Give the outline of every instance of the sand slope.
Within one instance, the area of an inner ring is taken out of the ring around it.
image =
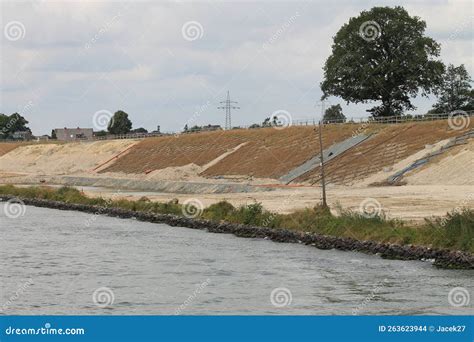
[[[435,158],[419,169],[409,173],[403,178],[408,184],[419,185],[434,185],[438,184],[451,185],[474,185],[474,142],[472,139],[468,144],[454,147],[443,154]]]
[[[102,163],[113,157],[128,147],[137,143],[135,140],[115,140],[111,141],[79,142],[63,144],[44,144],[20,146],[14,149],[0,157],[0,172],[11,172],[29,174],[46,174],[50,175],[69,174],[74,174],[80,172],[88,172]]]

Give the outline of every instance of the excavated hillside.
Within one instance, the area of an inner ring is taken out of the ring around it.
[[[125,155],[109,166],[99,172],[147,173],[168,167],[176,167],[192,164],[203,166],[241,144],[243,145],[203,171],[201,175],[207,177],[234,175],[245,175],[264,178],[277,178],[319,153],[319,141],[314,126],[304,126],[302,127],[290,127],[283,129],[267,128],[263,129],[222,131],[145,139],[136,145]],[[358,129],[360,125],[348,124],[346,125],[330,125],[325,128],[323,136],[323,144],[328,146],[352,136]]]
[[[313,184],[319,182],[319,140],[317,126],[299,126],[280,129],[274,128],[222,131],[159,137],[140,140],[117,140],[69,143],[39,143],[29,144],[7,143],[0,144],[0,172],[24,174],[92,176],[96,177],[140,179],[150,180],[203,181],[236,176],[266,180],[273,179],[273,183],[296,183]],[[405,167],[426,154],[431,146],[431,152],[454,138],[462,136],[473,128],[474,122],[460,130],[451,129],[446,120],[386,125],[380,124],[333,124],[324,126],[322,138],[326,156],[326,176],[328,183],[343,185],[360,184],[364,179],[379,183],[400,170],[400,164]],[[424,183],[420,176],[406,177],[417,184]],[[465,164],[464,159],[469,159],[470,154],[464,153],[463,157],[455,158]],[[443,162],[436,168],[443,170]],[[423,167],[430,168],[431,162]]]
[[[19,184],[67,185],[79,187],[92,196],[121,196],[127,198],[139,198],[145,194],[151,200],[166,202],[173,198],[183,201],[196,198],[206,206],[226,199],[235,205],[259,202],[267,209],[279,212],[288,212],[313,206],[321,200],[319,148],[319,138],[316,126],[300,126],[280,129],[274,128],[222,131],[151,138],[139,140],[116,140],[62,143],[0,143],[0,183]],[[366,199],[375,199],[388,216],[410,220],[420,220],[433,215],[441,216],[460,206],[472,206],[471,199],[474,192],[474,121],[460,130],[451,129],[447,120],[397,124],[333,124],[324,126],[322,138],[324,149],[328,202],[332,208],[339,206],[357,211]]]
[[[121,156],[101,169],[100,173],[148,174],[166,169],[162,174],[171,174],[175,168],[177,173],[187,165],[195,165],[193,172],[203,177],[211,178],[231,176],[250,176],[255,178],[278,179],[319,155],[318,131],[312,126],[286,128],[281,130],[273,128],[246,130],[223,131],[146,139],[133,146],[128,153]],[[324,148],[328,149],[357,135],[369,137],[344,151],[328,161],[326,167],[327,180],[331,184],[349,185],[362,181],[377,173],[384,172],[389,177],[394,165],[423,151],[426,147],[464,134],[473,127],[473,123],[461,130],[452,130],[445,120],[428,122],[407,123],[392,125],[381,125],[375,124],[362,126],[353,124],[325,125],[322,137]],[[314,184],[319,181],[320,170],[317,165],[292,180],[292,183]]]
[[[13,150],[22,145],[22,143],[0,143],[0,156],[4,156],[3,155],[8,153]]]
[[[402,160],[419,151],[424,149],[426,145],[432,145],[443,140],[459,136],[467,132],[473,128],[474,123],[470,123],[470,126],[460,130],[452,130],[445,120],[429,122],[407,123],[387,126],[359,145],[347,151],[338,157],[329,162],[325,167],[327,181],[336,184],[350,185],[371,175],[381,171],[385,171],[389,177],[393,165]],[[320,180],[320,171],[318,167],[297,179],[296,182],[304,182],[315,183]]]

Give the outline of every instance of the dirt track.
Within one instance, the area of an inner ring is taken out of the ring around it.
[[[474,207],[474,186],[416,186],[379,187],[359,188],[338,186],[329,189],[327,193],[329,204],[335,213],[339,203],[344,209],[359,210],[363,202],[367,206],[380,204],[380,209],[391,218],[398,218],[406,220],[421,221],[426,217],[437,216],[444,216],[447,212],[460,207]],[[176,197],[181,202],[191,198],[197,199],[207,206],[222,200],[226,200],[237,206],[243,204],[250,204],[256,201],[261,202],[266,209],[281,213],[288,213],[295,210],[313,206],[320,203],[321,196],[319,188],[310,187],[271,191],[269,192],[230,194],[196,194],[192,195],[174,194],[154,194],[143,192],[124,192],[118,193],[112,190],[102,189],[84,191],[87,195],[120,198],[136,199],[145,196],[152,200],[167,202]]]

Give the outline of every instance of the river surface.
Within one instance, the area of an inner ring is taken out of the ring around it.
[[[277,243],[262,239],[246,239],[227,234],[215,234],[197,230],[80,213],[27,206],[23,216],[11,219],[4,214],[4,203],[0,203],[0,314],[247,314],[362,314],[470,314],[474,313],[472,302],[460,308],[449,304],[448,295],[453,288],[462,287],[472,294],[474,271],[438,270],[430,262],[385,260],[375,256],[359,253],[321,250],[305,245]]]

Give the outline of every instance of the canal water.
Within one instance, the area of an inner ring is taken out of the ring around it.
[[[473,304],[466,301],[466,294],[473,293],[474,271],[442,270],[434,268],[430,262],[385,260],[377,256],[331,250],[321,250],[305,245],[277,243],[262,239],[246,239],[227,234],[216,234],[185,228],[80,213],[26,206],[18,218],[4,212],[4,204],[0,202],[0,314],[151,314],[216,315],[239,314],[313,314],[317,315],[418,314],[473,314]],[[464,288],[464,306],[458,306],[452,292],[456,288]]]

